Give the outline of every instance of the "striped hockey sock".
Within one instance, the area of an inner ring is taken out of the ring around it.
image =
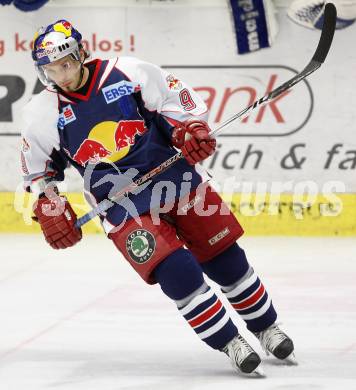
[[[252,267],[250,267],[246,274],[241,279],[231,286],[222,287],[222,291],[223,291],[233,307],[246,323],[248,329],[252,332],[259,332],[266,329],[276,321],[277,315],[270,298],[264,286],[254,271]]]
[[[226,344],[236,336],[238,332],[236,327],[231,320],[222,303],[209,286],[208,290],[195,296],[186,306],[179,308],[180,312],[196,333],[201,339],[211,347],[215,349],[221,349],[226,346]]]

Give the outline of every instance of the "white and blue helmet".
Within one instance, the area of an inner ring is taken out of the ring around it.
[[[50,63],[70,55],[76,60],[81,61],[80,54],[82,36],[71,24],[71,23],[65,20],[60,20],[46,27],[42,27],[37,31],[33,40],[32,58],[35,62],[36,71],[40,80],[45,86],[49,86],[53,85],[53,81],[48,78],[42,66]]]

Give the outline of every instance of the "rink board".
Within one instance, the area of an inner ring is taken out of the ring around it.
[[[341,194],[335,195],[331,203],[330,198],[324,195],[317,195],[312,199],[291,194],[273,195],[222,194],[223,197],[243,226],[247,235],[254,236],[278,235],[301,236],[356,236],[356,194]],[[27,233],[40,232],[39,225],[31,220],[32,212],[31,203],[28,194],[17,194],[2,191],[0,195],[0,209],[2,217],[0,221],[0,232],[7,233]],[[81,193],[69,193],[67,195],[79,217],[90,210]],[[98,218],[84,226],[84,233],[101,233],[102,229]]]

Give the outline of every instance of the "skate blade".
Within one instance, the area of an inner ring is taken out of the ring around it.
[[[245,373],[243,372],[239,369],[237,369],[238,373],[242,376],[246,378],[265,378],[266,376],[264,370],[261,366],[261,363],[255,370],[250,373]]]
[[[297,366],[298,364],[298,360],[297,362],[295,354],[293,351],[287,358],[282,361],[284,361],[286,365]]]
[[[266,376],[264,370],[261,366],[261,363],[255,370],[249,373],[244,372],[239,369],[238,367],[234,366],[233,366],[236,371],[237,371],[239,375],[245,378],[265,378]]]
[[[262,378],[266,377],[265,372],[263,368],[260,363],[260,365],[253,371],[253,374],[257,377]]]

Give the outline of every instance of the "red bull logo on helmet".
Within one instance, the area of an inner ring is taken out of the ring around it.
[[[89,134],[87,139],[84,140],[72,158],[79,164],[83,166],[87,164],[95,164],[101,162],[105,163],[115,162],[125,157],[129,152],[131,146],[135,144],[136,139],[136,135],[141,136],[147,131],[144,120],[122,120],[118,122],[110,121],[102,122],[93,127]]]
[[[63,21],[61,22],[64,27],[68,30],[70,30],[72,27],[71,23],[65,20],[61,20]]]
[[[39,49],[43,48],[41,49],[46,49],[46,47],[51,46],[53,46],[53,42],[52,41],[48,41],[44,40],[42,42],[37,45],[38,50]]]
[[[65,20],[60,20],[62,21],[59,21],[53,25],[53,31],[59,32],[63,33],[66,37],[70,37],[71,36],[72,28],[72,24]]]
[[[45,38],[47,37],[43,37],[43,40],[39,40],[36,45],[37,58],[39,59],[52,54],[56,52],[57,51],[56,47],[53,46],[53,42],[51,41],[47,41]]]

